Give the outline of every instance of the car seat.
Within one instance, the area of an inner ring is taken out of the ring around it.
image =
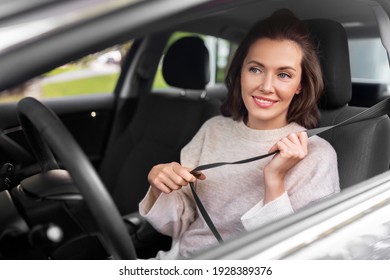
[[[121,213],[126,214],[138,211],[138,205],[146,193],[149,187],[147,176],[151,168],[157,164],[180,160],[180,151],[192,138],[204,122],[211,117],[219,114],[219,104],[202,98],[187,98],[173,89],[177,96],[148,93],[140,94],[138,105],[131,121],[120,136],[113,142],[108,149],[99,169],[100,176],[109,190]],[[197,90],[204,89],[209,80],[209,53],[202,39],[198,37],[185,37],[178,40],[171,45],[164,57],[162,69],[164,78],[169,85],[184,90]]]
[[[338,165],[341,188],[345,188],[383,172],[389,169],[390,159],[390,121],[387,115],[371,119],[334,129],[320,136],[324,138],[333,146],[336,151],[338,158]],[[314,20],[307,20],[306,22],[314,38],[318,42],[318,46],[321,63],[325,81],[325,92],[319,104],[321,115],[321,126],[328,126],[336,124],[364,110],[366,108],[348,106],[352,96],[352,88],[347,35],[343,27],[340,23],[331,20],[321,19]]]

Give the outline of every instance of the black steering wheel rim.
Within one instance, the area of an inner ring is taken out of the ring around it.
[[[76,185],[79,189],[97,224],[107,247],[108,252],[116,259],[136,259],[136,255],[132,240],[127,231],[124,223],[119,212],[107,190],[90,162],[73,137],[60,120],[56,114],[36,99],[27,97],[18,102],[18,116],[20,123],[37,159],[41,166],[43,172],[59,168],[51,150],[62,163],[73,179]]]

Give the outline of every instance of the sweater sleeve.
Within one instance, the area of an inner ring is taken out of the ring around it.
[[[251,230],[269,222],[288,215],[309,204],[327,197],[340,191],[337,164],[337,157],[333,148],[325,141],[317,137],[309,144],[309,153],[307,157],[293,168],[286,177],[285,184],[286,190],[281,196],[265,205],[262,200],[244,214],[241,218],[243,225],[246,230]]]
[[[263,199],[253,207],[241,217],[242,224],[247,231],[254,229],[259,226],[268,222],[288,215],[294,213],[294,211],[291,205],[289,197],[286,191],[281,196],[265,205],[264,204]]]
[[[150,189],[139,205],[139,213],[148,220],[157,231],[170,236],[174,239],[178,239],[187,229],[189,225],[193,222],[196,216],[196,209],[189,186],[186,186],[181,189],[168,194],[162,193],[154,202],[151,197],[151,193]],[[195,168],[198,163],[201,152],[207,126],[204,124],[194,137],[181,151],[181,164],[186,167]]]
[[[162,193],[153,204],[151,201],[150,189],[139,205],[139,211],[142,216],[146,218],[151,225],[158,231],[166,235],[170,236],[174,239],[178,239],[182,234],[194,220],[195,214],[190,195],[189,188],[184,186],[181,190],[173,192],[169,194]]]

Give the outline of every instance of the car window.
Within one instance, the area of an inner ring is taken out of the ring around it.
[[[349,39],[349,48],[351,68],[352,82],[373,83],[377,83],[390,84],[390,72],[387,54],[381,42],[380,38],[366,38],[362,39]]]
[[[128,43],[112,47],[86,56],[78,60],[67,63],[25,83],[18,87],[6,91],[0,92],[0,103],[11,102],[15,102],[27,96],[31,96],[41,100],[44,99],[59,97],[68,97],[89,94],[112,94],[119,76],[122,60],[132,43]]]
[[[165,46],[164,54],[173,43],[179,39],[188,36],[197,36],[203,39],[206,46],[209,51],[210,59],[210,80],[209,85],[215,85],[213,84],[223,83],[225,78],[225,73],[231,58],[237,48],[237,44],[224,39],[206,35],[190,33],[186,32],[176,32],[169,38],[166,48]],[[169,88],[170,86],[166,83],[162,74],[162,66],[163,56],[162,56],[155,76],[153,86],[153,90],[157,90]]]

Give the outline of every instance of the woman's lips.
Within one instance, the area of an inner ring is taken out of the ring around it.
[[[253,99],[256,105],[262,108],[268,108],[274,105],[274,104],[278,101],[267,98],[255,96],[253,96]]]

